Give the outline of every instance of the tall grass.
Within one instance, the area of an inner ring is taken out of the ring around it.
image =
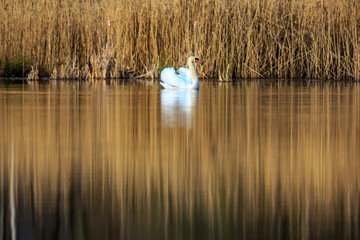
[[[232,78],[295,78],[318,79],[350,79],[359,80],[360,60],[360,3],[356,0],[297,0],[293,1],[279,0],[231,0],[138,0],[134,1],[96,0],[79,1],[73,0],[43,0],[39,1],[31,0],[14,1],[6,0],[0,2],[0,75],[9,74],[4,65],[4,59],[14,59],[23,58],[23,66],[28,58],[37,58],[39,67],[44,69],[44,74],[52,74],[57,58],[60,64],[75,58],[79,69],[85,69],[86,65],[91,66],[91,56],[97,56],[107,44],[114,44],[116,61],[119,71],[135,71],[135,76],[153,71],[157,77],[161,69],[169,65],[180,66],[185,65],[189,54],[201,56],[205,63],[199,70],[199,76],[218,77],[225,80]]]

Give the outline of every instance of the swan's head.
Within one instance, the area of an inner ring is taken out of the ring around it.
[[[200,64],[202,64],[202,62],[200,61],[198,57],[191,56],[190,58],[189,56],[188,62],[191,63],[196,62]]]

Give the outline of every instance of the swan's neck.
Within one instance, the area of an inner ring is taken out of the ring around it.
[[[198,84],[198,78],[195,68],[194,63],[189,61],[188,63],[189,65],[189,70],[190,68],[193,84],[192,82],[192,87],[196,87]]]

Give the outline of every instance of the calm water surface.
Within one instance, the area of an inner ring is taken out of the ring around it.
[[[185,90],[163,90],[157,84],[145,83],[97,82],[97,84],[52,81],[43,83],[18,83],[0,82],[0,174],[1,190],[0,239],[39,239],[359,239],[360,153],[360,85],[340,83],[244,81],[235,84],[201,83],[199,91]]]

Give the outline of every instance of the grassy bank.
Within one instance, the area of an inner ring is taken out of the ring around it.
[[[56,67],[67,65],[74,66],[79,76],[91,72],[96,77],[100,77],[93,72],[103,64],[98,61],[112,62],[116,77],[123,77],[129,72],[135,75],[147,74],[156,77],[165,66],[184,66],[189,54],[199,56],[204,61],[204,65],[198,69],[200,77],[206,76],[224,79],[237,78],[296,78],[319,79],[360,79],[360,10],[360,2],[355,0],[330,0],[326,1],[306,0],[291,1],[273,0],[237,0],[233,1],[221,0],[197,0],[193,1],[177,0],[138,0],[134,1],[96,0],[79,1],[73,0],[32,0],[12,1],[6,0],[0,2],[0,76],[27,75],[30,69],[29,60],[37,59],[39,75],[50,76]],[[106,59],[99,57],[107,44],[114,45],[112,58]]]

